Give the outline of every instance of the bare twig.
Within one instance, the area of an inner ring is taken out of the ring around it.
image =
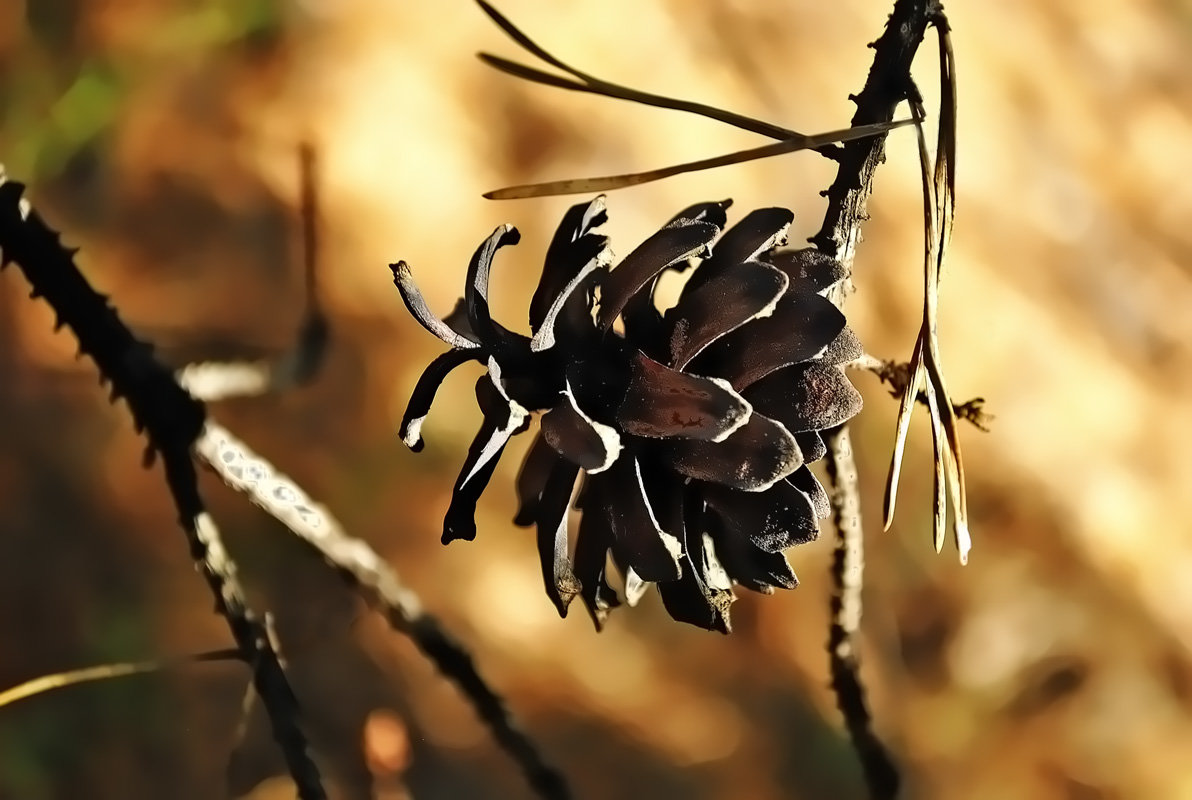
[[[252,713],[255,707],[257,696],[251,682],[246,687],[241,701],[240,716],[234,730],[230,749],[233,753],[242,746],[248,734]],[[264,623],[269,642],[277,654],[279,662],[284,669],[288,669],[288,665],[281,647],[279,638],[277,634],[273,615],[267,611],[264,615]]]
[[[437,619],[424,612],[419,598],[401,582],[397,574],[366,542],[349,536],[323,505],[313,502],[302,489],[221,426],[209,421],[196,445],[196,451],[227,484],[249,496],[251,500],[315,549],[375,608],[385,616],[393,629],[409,637],[443,674],[457,684],[492,731],[495,739],[523,769],[529,780],[544,798],[565,798],[571,795],[561,774],[545,762],[532,741],[519,729],[501,698],[479,674],[467,650],[442,629]],[[314,378],[325,351],[329,330],[320,309],[318,289],[318,221],[315,152],[307,145],[300,152],[300,165],[307,316],[294,350],[279,363],[201,363],[179,370],[178,379],[193,394],[207,400],[279,390]],[[251,694],[245,696],[236,741],[241,741],[253,700]]]
[[[840,711],[863,768],[872,799],[885,800],[896,797],[901,779],[886,749],[872,732],[870,716],[865,702],[854,638],[861,618],[863,574],[863,528],[860,512],[858,478],[847,425],[826,436],[833,516],[838,535],[833,570],[832,620],[828,645],[832,684]],[[911,65],[934,12],[943,13],[933,0],[897,0],[882,36],[873,45],[874,59],[863,90],[852,98],[858,107],[851,123],[862,125],[892,121],[897,106],[907,97]],[[844,144],[836,177],[824,194],[829,200],[821,230],[810,240],[820,251],[837,260],[850,275],[873,187],[875,170],[885,160],[884,135]],[[848,278],[833,293],[832,300],[842,306],[852,281]]]
[[[562,775],[544,760],[535,745],[517,725],[501,697],[482,679],[468,651],[445,631],[436,618],[425,612],[419,598],[403,584],[396,571],[363,540],[349,536],[326,508],[310,499],[291,479],[276,470],[225,429],[209,422],[195,449],[229,486],[248,495],[252,501],[321,553],[327,562],[352,584],[370,605],[382,614],[393,629],[408,636],[441,673],[457,684],[499,743],[519,765],[540,797],[558,800],[572,796]]]
[[[317,374],[326,352],[330,334],[328,322],[322,310],[317,288],[319,256],[318,237],[319,224],[317,159],[314,147],[307,142],[298,147],[298,165],[302,230],[302,247],[304,274],[305,308],[297,339],[292,349],[280,358],[260,361],[200,362],[188,365],[179,371],[178,378],[193,396],[209,401],[277,392],[307,383]]]
[[[16,261],[32,286],[32,297],[44,297],[57,314],[59,326],[66,325],[77,339],[81,353],[93,358],[103,379],[110,384],[112,398],[125,398],[137,428],[148,436],[147,462],[160,455],[165,470],[167,483],[195,562],[214,595],[218,612],[225,618],[235,641],[253,670],[253,682],[270,717],[273,732],[302,798],[326,798],[317,767],[308,754],[306,740],[296,721],[299,707],[258,616],[247,605],[232,562],[225,551],[216,526],[204,509],[189,448],[206,424],[203,406],[178,385],[168,370],[154,358],[151,346],[135,338],[102,296],[94,291],[72,261],[74,254],[61,246],[60,238],[22,199],[23,185],[4,181],[0,172],[0,266]]]
[[[851,124],[863,125],[892,121],[898,105],[906,99],[910,78],[910,67],[918,48],[924,37],[929,18],[937,5],[933,0],[897,0],[882,36],[872,44],[875,54],[864,88],[852,98],[857,107]],[[862,224],[867,217],[866,206],[872,192],[875,170],[885,159],[885,135],[881,135],[844,144],[836,177],[824,194],[828,199],[827,211],[819,232],[808,240],[820,251],[836,259],[850,271],[861,236]]]
[[[837,534],[832,571],[833,589],[828,647],[832,687],[851,739],[862,765],[873,800],[889,800],[897,796],[900,783],[899,773],[885,747],[873,732],[864,689],[859,674],[859,662],[855,642],[861,619],[864,560],[863,529],[860,511],[859,483],[848,427],[843,426],[828,436],[828,476],[832,487],[829,493]]]

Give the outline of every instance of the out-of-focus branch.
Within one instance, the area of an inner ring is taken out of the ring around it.
[[[323,312],[318,291],[319,245],[319,217],[317,156],[314,146],[305,142],[298,147],[299,200],[302,225],[302,255],[304,275],[305,308],[297,339],[293,347],[281,357],[274,360],[222,362],[200,362],[188,365],[179,371],[178,378],[193,396],[210,401],[282,391],[311,381],[322,365],[330,336],[329,324]]]
[[[370,605],[384,615],[393,629],[409,637],[442,674],[457,684],[501,746],[510,754],[542,797],[557,800],[571,796],[564,779],[557,770],[545,762],[534,743],[519,729],[503,700],[480,675],[466,648],[450,636],[435,618],[424,611],[418,596],[404,585],[397,574],[365,541],[349,536],[325,507],[311,500],[300,487],[252,451],[229,431],[209,420],[196,444],[196,452],[231,487],[241,492],[318,552]],[[310,145],[303,145],[299,154],[306,310],[296,345],[279,361],[208,363],[193,364],[180,370],[177,377],[190,393],[207,401],[277,391],[311,380],[321,366],[329,335],[318,292],[318,217],[316,155]],[[243,729],[253,698],[246,694],[237,742],[243,737]]]
[[[44,693],[84,683],[150,673],[198,663],[217,661],[243,661],[243,653],[237,649],[220,649],[174,658],[104,664],[40,676],[0,692],[0,708],[14,703]]]
[[[318,768],[308,754],[306,740],[297,722],[298,704],[259,618],[246,603],[234,564],[224,548],[216,526],[204,509],[189,448],[205,426],[204,408],[177,383],[167,368],[155,359],[150,345],[135,338],[103,297],[94,291],[74,264],[73,253],[62,247],[59,235],[50,229],[22,198],[23,185],[5,181],[0,172],[0,267],[15,261],[32,286],[32,297],[44,297],[57,314],[58,327],[67,326],[77,339],[81,353],[91,357],[110,386],[112,398],[125,398],[137,429],[147,435],[146,461],[161,456],[168,486],[196,563],[214,596],[218,612],[225,617],[233,637],[253,671],[253,682],[269,715],[273,731],[302,798],[326,798]]]
[[[545,761],[535,745],[517,725],[502,698],[481,677],[468,651],[444,630],[436,618],[425,612],[418,596],[405,586],[396,572],[366,541],[348,535],[326,508],[310,499],[291,479],[277,471],[224,428],[209,422],[196,444],[197,452],[229,486],[248,495],[252,501],[321,553],[326,561],[340,573],[372,607],[381,613],[393,629],[408,636],[443,675],[456,683],[500,744],[520,766],[540,797],[559,800],[572,796],[562,775]]]
[[[248,734],[253,711],[255,707],[257,696],[250,681],[246,687],[241,702],[240,715],[232,737],[232,744],[230,749],[233,754],[242,746]],[[272,613],[266,612],[264,616],[264,623],[269,642],[278,656],[278,660],[282,667],[288,669],[288,665],[278,637]]]

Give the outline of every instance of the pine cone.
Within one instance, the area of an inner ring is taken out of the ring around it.
[[[464,298],[444,320],[431,314],[402,261],[392,266],[395,281],[407,306],[420,323],[452,348],[430,363],[414,389],[401,429],[402,439],[417,452],[423,444],[419,431],[438,386],[450,370],[473,358],[488,365],[475,390],[485,419],[468,453],[444,521],[443,542],[475,538],[474,509],[510,436],[527,430],[531,411],[543,411],[540,429],[517,478],[519,526],[535,525],[547,593],[562,615],[578,593],[599,627],[620,599],[605,578],[609,552],[623,578],[626,602],[633,606],[650,583],[657,584],[666,608],[674,619],[728,633],[734,584],[765,593],[798,585],[783,550],[816,539],[819,519],[829,514],[827,494],[806,465],[826,454],[820,431],[839,425],[858,412],[862,401],[841,366],[862,352],[843,315],[822,293],[844,278],[839,264],[813,250],[780,250],[793,219],[790,210],[758,209],[725,231],[727,201],[696,205],[680,213],[612,269],[607,237],[594,232],[606,219],[604,196],[569,209],[548,250],[541,279],[529,307],[531,337],[508,330],[490,318],[487,295],[495,251],[520,239],[514,227],[502,225],[476,252],[469,266]],[[675,306],[662,313],[653,296],[662,272],[694,268]],[[579,473],[584,474],[576,505],[583,512],[573,552],[569,552],[568,509]]]

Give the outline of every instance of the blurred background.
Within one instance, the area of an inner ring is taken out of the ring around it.
[[[473,4],[346,0],[7,0],[0,4],[0,161],[78,254],[84,273],[170,361],[277,354],[291,342],[303,308],[295,145],[307,138],[319,149],[323,294],[335,340],[316,383],[289,394],[215,404],[213,414],[375,546],[459,637],[582,798],[862,798],[865,792],[828,689],[826,643],[831,535],[791,553],[802,587],[770,598],[746,594],[734,606],[735,633],[727,638],[669,621],[654,594],[596,634],[581,607],[560,621],[544,595],[531,532],[513,527],[513,476],[529,437],[513,443],[478,510],[478,541],[439,545],[440,519],[478,419],[468,369],[448,379],[425,428],[426,451],[412,455],[395,436],[415,378],[442,346],[409,319],[391,282],[388,263],[405,258],[433,308],[445,313],[460,293],[469,254],[500,222],[517,224],[524,243],[501,254],[494,286],[496,318],[521,329],[546,244],[570,199],[487,202],[481,192],[509,184],[644,169],[765,143],[710,121],[522,83],[484,68],[475,51],[522,56]],[[854,427],[869,531],[862,663],[877,728],[904,769],[908,798],[1192,798],[1192,225],[1192,5],[1167,0],[950,3],[960,89],[958,218],[943,293],[943,356],[956,401],[983,395],[996,418],[991,434],[963,428],[975,546],[968,567],[930,547],[930,436],[921,413],[913,428],[896,524],[883,535],[878,518],[897,405],[869,374],[855,375],[867,405]],[[141,447],[123,406],[114,406],[16,269],[0,275],[0,689],[49,671],[225,647],[231,640],[191,562],[159,471],[140,469]],[[204,489],[256,605],[274,611],[312,740],[340,797],[478,798],[529,797],[529,790],[457,692],[282,528],[207,474]],[[499,7],[547,48],[602,77],[743,112],[809,133],[847,125],[889,5],[869,2],[606,0],[602,3],[503,0]],[[222,663],[66,689],[0,709],[0,798],[294,796],[262,719],[236,737],[247,671]],[[906,360],[919,324],[922,231],[914,136],[897,131],[879,175],[847,313],[871,354]],[[732,196],[736,212],[780,203],[796,210],[795,242],[818,230],[833,165],[808,153],[616,191],[609,201],[614,250],[621,256],[684,205]],[[933,42],[922,52],[916,71],[929,96],[937,76]]]

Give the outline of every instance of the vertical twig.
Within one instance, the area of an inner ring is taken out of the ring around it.
[[[905,99],[910,82],[910,67],[931,18],[939,6],[932,0],[897,0],[882,36],[871,45],[875,54],[864,88],[851,98],[858,106],[851,123],[855,126],[892,121],[897,106]],[[867,219],[866,206],[873,189],[874,172],[885,159],[885,134],[844,144],[836,177],[824,194],[829,199],[821,230],[808,240],[820,251],[836,259],[850,272],[861,237],[862,223]]]
[[[320,257],[319,238],[319,182],[317,152],[313,144],[305,142],[298,147],[301,215],[302,221],[302,245],[306,307],[296,346],[282,363],[274,382],[274,389],[286,388],[286,384],[302,384],[312,379],[322,365],[330,336],[329,325],[322,309],[318,282]]]
[[[257,694],[251,681],[246,687],[242,697],[240,716],[233,733],[231,750],[233,753],[244,744],[248,734],[253,711],[256,704]],[[279,664],[286,670],[289,666],[280,645],[280,641],[275,628],[273,615],[267,611],[264,615],[264,624],[270,644],[277,654]]]
[[[899,773],[885,747],[873,732],[864,689],[860,679],[855,637],[860,628],[864,562],[863,529],[860,507],[859,481],[848,426],[841,426],[826,437],[829,452],[827,464],[831,490],[829,494],[837,532],[832,571],[833,589],[828,647],[832,687],[852,742],[862,765],[871,796],[875,800],[888,800],[897,796],[900,783]]]
[[[247,605],[236,575],[236,567],[224,548],[218,530],[204,508],[198,492],[197,474],[189,450],[171,448],[162,450],[162,460],[170,490],[180,514],[180,521],[191,543],[192,554],[200,565],[200,570],[216,598],[217,608],[227,619],[234,638],[248,657],[253,684],[268,714],[274,737],[280,747],[301,798],[321,799],[327,797],[318,768],[307,752],[307,741],[297,724],[298,706],[279,656],[273,648],[267,628]]]
[[[861,682],[855,637],[862,613],[863,561],[863,530],[857,472],[847,424],[826,437],[833,516],[837,532],[837,543],[832,571],[833,591],[828,648],[833,690],[874,800],[890,800],[898,795],[900,780],[898,771],[885,748],[873,732]],[[882,36],[871,45],[876,53],[863,90],[852,98],[858,107],[851,124],[860,125],[890,121],[911,85],[910,66],[932,18],[941,8],[932,0],[897,0]],[[884,135],[844,144],[836,178],[824,194],[829,200],[821,230],[809,240],[820,250],[840,262],[850,276],[877,167],[885,160]],[[851,287],[851,279],[844,280],[831,298],[840,306]]]
[[[301,211],[302,253],[305,306],[296,341],[289,351],[276,358],[257,361],[199,362],[189,364],[177,372],[177,379],[192,395],[205,401],[213,401],[282,391],[310,382],[321,368],[330,339],[330,327],[322,308],[318,289],[319,247],[317,154],[312,144],[302,143],[298,148],[299,202]]]

